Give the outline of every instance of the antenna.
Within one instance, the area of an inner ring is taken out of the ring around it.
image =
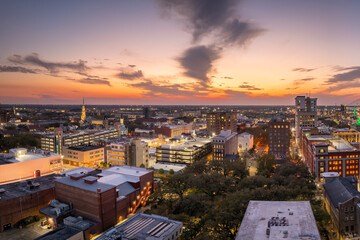
[[[84,96],[83,98],[83,106],[84,104]]]

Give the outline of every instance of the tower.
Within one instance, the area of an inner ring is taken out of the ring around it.
[[[84,103],[84,97],[83,99],[82,112],[81,117],[81,121],[79,122],[84,123],[85,121],[86,115],[86,111]]]

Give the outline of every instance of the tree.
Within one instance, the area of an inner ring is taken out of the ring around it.
[[[174,170],[172,169],[170,169],[168,173],[170,174],[168,175],[174,175]]]
[[[146,165],[142,164],[141,163],[140,168],[145,168],[145,166]]]
[[[162,168],[158,170],[158,173],[162,175],[164,174],[164,168],[163,170]]]
[[[274,175],[276,163],[275,158],[272,154],[264,154],[260,156],[259,156],[256,160],[258,164],[257,175],[262,175],[268,177],[270,177],[273,173]]]

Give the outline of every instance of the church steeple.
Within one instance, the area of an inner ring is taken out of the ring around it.
[[[81,123],[84,123],[86,118],[86,111],[84,101],[84,97],[83,100],[82,110],[81,119]]]

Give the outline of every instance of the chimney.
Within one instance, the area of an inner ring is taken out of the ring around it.
[[[97,193],[101,193],[101,188],[97,188]]]

